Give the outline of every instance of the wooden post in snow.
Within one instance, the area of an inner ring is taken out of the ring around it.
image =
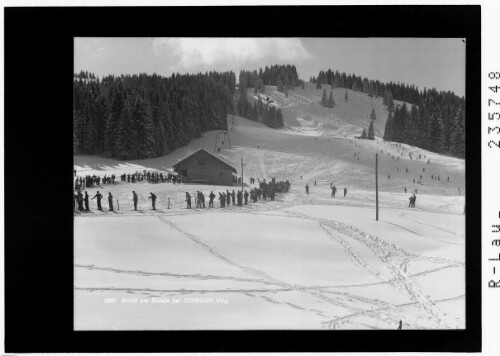
[[[242,173],[241,178],[242,190],[242,194],[244,189],[243,176],[243,158],[241,158],[241,175]]]
[[[376,221],[378,221],[379,217],[379,213],[378,194],[378,155],[376,152],[375,163],[375,175],[376,193]]]
[[[170,196],[168,199],[168,210],[170,207]]]

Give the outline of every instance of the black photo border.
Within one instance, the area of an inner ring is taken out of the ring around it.
[[[480,124],[481,62],[481,5],[433,5],[391,6],[334,6],[116,7],[10,7],[4,8],[5,32],[5,148],[5,351],[9,353],[72,352],[382,352],[477,352],[481,350],[481,142]],[[438,37],[464,38],[466,42],[466,202],[466,330],[321,331],[73,331],[73,220],[71,190],[73,169],[72,134],[73,41],[75,37]]]

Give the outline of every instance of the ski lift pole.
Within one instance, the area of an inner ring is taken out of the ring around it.
[[[378,193],[378,155],[376,152],[375,161],[375,176],[376,194],[376,221],[380,220],[379,219],[379,212]]]
[[[170,196],[168,199],[168,209],[170,209]]]
[[[241,178],[242,190],[242,194],[244,189],[243,176],[243,158],[241,158]]]

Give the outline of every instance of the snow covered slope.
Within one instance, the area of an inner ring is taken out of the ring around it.
[[[250,176],[269,179],[272,175],[278,179],[290,179],[297,183],[312,185],[316,179],[318,185],[328,187],[330,182],[351,189],[374,190],[375,180],[375,153],[379,154],[379,189],[382,191],[403,193],[405,186],[409,192],[417,189],[419,194],[456,196],[460,187],[463,195],[465,179],[465,160],[445,156],[403,144],[400,148],[379,139],[372,141],[341,137],[318,137],[285,130],[273,130],[262,124],[236,116],[235,129],[229,132],[231,150],[226,142],[219,155],[240,170],[242,157],[244,161],[244,177],[247,183]],[[152,169],[166,171],[177,161],[201,147],[213,152],[217,131],[204,133],[202,138],[193,140],[189,145],[178,149],[169,155],[153,159],[122,162],[115,160],[91,156],[75,156],[74,161],[78,174],[119,174]]]
[[[443,156],[405,145],[397,146],[385,142],[357,140],[349,136],[360,128],[345,113],[358,111],[370,115],[372,99],[349,94],[350,100],[360,104],[342,107],[344,90],[335,94],[338,131],[325,133],[325,119],[314,102],[322,94],[318,89],[318,97],[306,105],[281,102],[288,128],[275,131],[259,123],[236,117],[234,130],[229,131],[231,149],[226,141],[218,154],[240,170],[240,161],[243,157],[245,189],[250,189],[249,177],[292,181],[291,192],[277,196],[276,201],[260,201],[241,207],[185,209],[184,192],[237,190],[238,186],[231,187],[182,184],[119,183],[87,190],[92,197],[97,189],[106,196],[109,190],[121,208],[112,212],[95,210],[95,201],[91,201],[91,212],[75,214],[75,330],[254,329],[396,329],[401,319],[404,329],[449,329],[465,327],[465,275],[464,160]],[[101,176],[148,170],[168,171],[173,163],[201,147],[213,152],[217,132],[208,132],[188,145],[160,158],[125,162],[90,156],[75,156],[76,175],[97,174]],[[379,154],[380,220],[375,222],[374,154]],[[316,124],[306,125],[307,118],[290,113],[311,112],[317,110]],[[149,191],[158,195],[157,211],[150,210]],[[417,188],[416,208],[408,208],[408,197]],[[132,210],[132,189],[139,195],[139,210]],[[385,120],[382,106],[376,106],[377,121]],[[337,197],[330,197],[331,182],[338,188]],[[305,194],[305,183],[310,186],[310,194]]]
[[[280,107],[283,112],[286,126],[291,130],[314,136],[340,136],[351,137],[360,135],[363,128],[368,129],[370,121],[370,115],[373,108],[377,118],[374,123],[375,135],[382,138],[388,114],[387,107],[383,105],[383,99],[379,97],[371,97],[365,94],[342,88],[331,89],[331,85],[322,85],[322,89],[316,89],[316,84],[310,83],[304,83],[304,89],[297,87],[288,91],[288,96],[278,91],[276,86],[266,86],[265,93],[260,95],[265,104],[267,98],[273,101],[272,105]],[[324,88],[328,96],[331,90],[336,106],[332,108],[327,108],[320,105]],[[249,89],[248,94],[251,100],[256,100],[258,96],[253,93],[253,89]],[[394,105],[402,105],[403,103],[396,100]],[[348,101],[344,100],[346,91],[348,95]]]

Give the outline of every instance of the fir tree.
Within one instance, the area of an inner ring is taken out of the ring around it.
[[[465,117],[464,112],[461,107],[456,114],[454,120],[450,137],[450,144],[452,152],[461,156],[465,156]]]
[[[114,156],[121,160],[125,160],[135,158],[137,151],[136,141],[135,140],[137,136],[133,127],[133,122],[132,111],[130,103],[128,99],[125,99],[121,114],[118,121],[117,126],[115,133],[116,137],[115,142]]]
[[[370,115],[370,119],[371,121],[375,121],[376,119],[376,115],[373,107]]]
[[[322,106],[328,106],[328,101],[326,91],[326,89],[323,90],[323,91],[321,103]]]
[[[439,152],[443,150],[444,146],[443,124],[442,123],[441,118],[437,112],[432,112],[429,119],[429,141],[430,147],[429,147],[432,151]]]
[[[284,120],[282,112],[280,108],[278,108],[277,111],[276,116],[277,128],[280,128],[284,126]]]
[[[367,136],[368,139],[373,140],[375,139],[375,135],[374,130],[373,120],[371,120],[370,123]]]
[[[364,128],[360,137],[361,139],[365,139],[367,138],[367,134],[365,129]]]
[[[385,126],[384,134],[383,139],[386,141],[392,141],[392,131],[393,121],[393,117],[391,112],[389,112]]]
[[[328,102],[328,107],[333,108],[335,107],[335,102],[333,98],[332,91],[330,91],[330,94]]]
[[[387,103],[388,109],[390,112],[394,112],[395,107],[392,94],[390,91],[388,92]]]

